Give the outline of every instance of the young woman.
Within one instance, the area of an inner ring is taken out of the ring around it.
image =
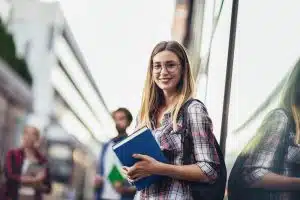
[[[6,200],[16,200],[20,199],[33,200],[41,200],[43,193],[51,193],[51,183],[49,174],[49,170],[46,159],[42,155],[36,148],[40,139],[40,134],[38,129],[32,126],[25,126],[22,141],[22,147],[20,148],[10,150],[7,154],[6,159],[5,167],[6,183]],[[29,166],[34,166],[38,166],[35,169]]]
[[[214,145],[211,121],[203,104],[197,101],[190,103],[188,107],[188,121],[183,120],[183,114],[181,111],[187,101],[193,98],[194,88],[194,84],[188,58],[184,49],[180,44],[174,41],[158,43],[153,50],[150,59],[148,69],[147,76],[143,93],[142,103],[138,119],[138,126],[146,125],[151,128],[154,135],[163,152],[165,152],[170,164],[161,163],[150,157],[145,155],[132,155],[139,160],[135,165],[128,167],[124,167],[124,171],[129,179],[134,180],[153,174],[162,175],[166,177],[162,181],[137,192],[135,199],[175,199],[188,200],[193,199],[188,181],[213,182],[218,177],[219,167],[219,158]],[[188,127],[191,132],[194,146],[192,150],[193,154],[192,159],[194,164],[187,165],[183,165],[182,127]]]
[[[265,118],[257,134],[249,143],[238,157],[231,172],[228,185],[229,200],[284,200],[296,200],[300,199],[300,148],[299,144],[300,130],[300,59],[291,74],[286,86],[279,108],[272,110]]]

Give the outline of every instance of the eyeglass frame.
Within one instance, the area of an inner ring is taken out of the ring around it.
[[[156,64],[152,63],[152,72],[155,74],[160,74],[162,70],[163,67],[165,67],[166,71],[169,73],[174,73],[176,68],[177,70],[179,65],[180,67],[181,65],[181,63],[170,61],[172,62],[168,61],[164,63],[159,64],[161,65],[159,70],[157,72],[154,67],[156,66],[154,65]],[[170,71],[166,65],[168,64],[174,64],[174,71]]]

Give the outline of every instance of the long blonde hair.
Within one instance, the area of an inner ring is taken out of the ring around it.
[[[185,102],[189,99],[193,97],[194,93],[194,89],[195,85],[191,70],[189,61],[186,52],[182,46],[178,42],[174,41],[162,41],[155,46],[151,54],[149,61],[148,67],[147,74],[144,87],[142,101],[140,111],[138,118],[138,128],[145,125],[151,128],[151,117],[156,114],[160,106],[164,103],[164,99],[163,92],[155,83],[153,79],[152,71],[153,67],[153,57],[160,52],[167,50],[172,52],[178,56],[182,68],[182,73],[181,78],[177,87],[178,94],[177,102],[174,106],[175,109],[172,113],[172,121],[174,129],[177,129],[177,120],[180,109]]]
[[[300,145],[300,59],[299,59],[296,64],[290,75],[289,79],[287,81],[282,97],[281,103],[281,107],[282,107],[290,113],[293,117],[294,124],[293,125],[295,129],[296,133],[295,142]]]

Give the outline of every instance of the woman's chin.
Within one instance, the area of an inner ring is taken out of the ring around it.
[[[172,92],[176,91],[176,88],[167,86],[165,87],[161,87],[161,89],[165,92],[169,92],[167,93]]]

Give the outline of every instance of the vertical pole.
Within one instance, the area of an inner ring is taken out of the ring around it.
[[[224,94],[223,107],[222,118],[221,131],[220,144],[224,157],[225,155],[226,151],[226,143],[228,128],[228,117],[229,111],[230,95],[231,89],[232,73],[233,69],[234,53],[235,48],[236,28],[237,22],[238,6],[239,0],[233,0],[232,5],[231,21],[230,30],[229,43],[228,52],[227,63],[226,76]]]

